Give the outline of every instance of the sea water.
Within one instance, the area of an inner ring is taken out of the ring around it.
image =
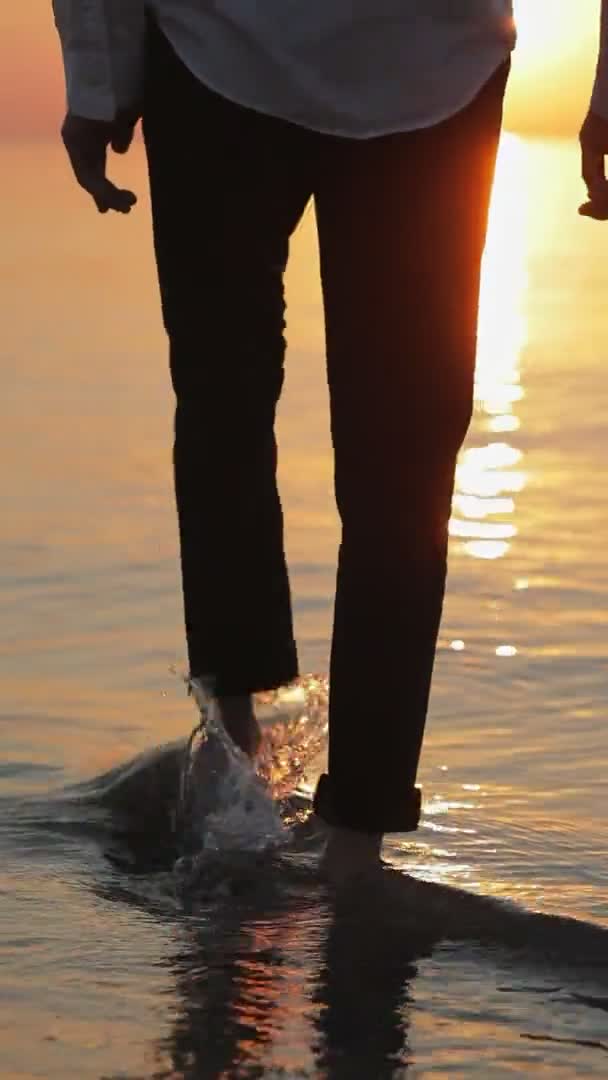
[[[129,219],[99,218],[70,184],[58,147],[2,147],[5,206],[2,252],[2,454],[5,478],[2,529],[0,843],[0,1076],[25,1078],[278,1077],[606,1076],[608,1057],[608,871],[605,802],[607,765],[608,527],[608,270],[606,228],[576,217],[581,193],[575,147],[506,137],[501,150],[484,275],[475,419],[460,459],[452,525],[451,572],[421,774],[424,814],[419,832],[387,840],[383,883],[333,895],[317,873],[322,837],[302,830],[324,751],[323,705],[307,683],[301,699],[280,714],[268,700],[260,704],[267,744],[264,799],[282,842],[249,853],[223,849],[222,816],[200,875],[184,883],[172,866],[169,803],[198,710],[186,694],[175,519],[171,485],[171,408],[139,149],[125,166],[143,199]],[[302,670],[318,672],[317,687],[325,687],[336,545],[317,257],[311,212],[296,237],[288,278],[289,352],[279,427],[282,487]],[[369,708],[369,738],[379,738],[372,671],[352,673]],[[394,711],[407,715],[406,685]],[[139,823],[126,844],[124,818]]]

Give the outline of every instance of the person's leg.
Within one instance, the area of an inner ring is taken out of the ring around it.
[[[287,683],[297,675],[288,579],[283,548],[283,519],[276,483],[275,410],[283,380],[284,346],[283,278],[290,237],[311,195],[303,167],[306,161],[290,126],[239,107],[210,92],[189,73],[155,26],[150,32],[144,114],[144,130],[150,174],[155,243],[164,319],[170,342],[171,375],[176,396],[174,464],[180,535],[186,628],[191,677],[203,677],[238,725],[251,710],[248,694]]]
[[[448,531],[456,458],[471,419],[480,270],[506,74],[503,68],[466,110],[435,128],[357,143],[347,140],[328,140],[322,170],[315,187],[325,308],[337,503],[342,521],[330,682],[329,770],[317,789],[315,807],[327,823],[368,835],[366,840],[351,835],[346,847],[378,854],[380,834],[417,828],[421,803],[415,783],[423,736],[445,581]]]

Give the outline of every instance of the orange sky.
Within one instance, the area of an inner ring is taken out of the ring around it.
[[[593,74],[600,0],[515,0],[520,24],[520,43],[509,95],[507,122],[510,129],[553,133],[575,133],[586,105]],[[51,14],[51,0],[3,0],[0,16],[0,60],[2,71],[0,82],[0,137],[35,136],[55,133],[61,113],[63,96],[62,74]]]

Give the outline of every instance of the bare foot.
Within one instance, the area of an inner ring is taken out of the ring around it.
[[[213,704],[218,710],[222,723],[233,741],[246,755],[252,759],[257,755],[262,739],[261,729],[255,715],[252,697],[243,695],[218,698],[214,700]]]
[[[381,852],[383,836],[377,833],[371,834],[338,827],[329,827],[328,838],[324,854],[321,861],[321,871],[332,885],[340,886],[363,874],[373,873],[382,869]]]

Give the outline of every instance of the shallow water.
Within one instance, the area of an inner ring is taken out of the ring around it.
[[[451,577],[421,776],[425,801],[421,831],[386,843],[389,863],[416,876],[389,879],[357,905],[328,895],[316,874],[317,846],[289,848],[268,863],[224,864],[206,879],[214,886],[184,897],[170,871],[118,860],[101,799],[59,803],[48,794],[99,776],[146,748],[186,736],[197,717],[179,676],[184,666],[170,466],[170,401],[151,260],[146,199],[129,221],[98,219],[68,184],[59,150],[42,146],[1,148],[4,201],[2,273],[2,460],[7,464],[2,527],[1,677],[0,1075],[95,1078],[262,1076],[605,1076],[608,1066],[608,866],[605,804],[608,613],[607,533],[608,287],[605,229],[575,216],[581,193],[574,147],[505,138],[499,166],[481,312],[477,410],[460,466],[454,511]],[[296,238],[289,276],[290,314],[288,380],[280,421],[282,482],[303,670],[326,671],[337,528],[332,500],[316,255],[310,214]],[[275,722],[275,754],[288,768],[295,734]],[[370,738],[374,730],[373,673],[356,673],[370,707]],[[314,724],[304,753],[312,781],[319,762]],[[138,150],[127,167],[143,193],[142,161]],[[574,917],[576,923],[544,920],[545,915]]]

